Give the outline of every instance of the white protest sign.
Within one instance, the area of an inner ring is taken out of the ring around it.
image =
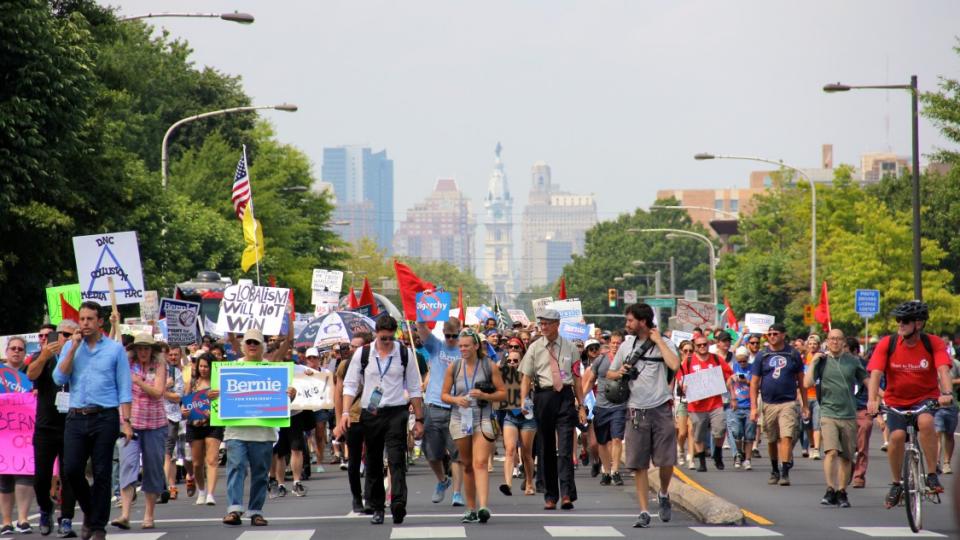
[[[712,325],[716,318],[717,312],[716,305],[708,302],[701,302],[678,299],[676,317],[678,320],[698,326],[705,325]]]
[[[198,320],[200,312],[200,303],[163,298],[160,303],[160,312],[164,317],[167,329],[167,342],[171,345],[184,346],[200,342],[202,337],[199,332]]]
[[[683,377],[683,382],[686,387],[684,391],[688,403],[701,400],[707,398],[720,395],[726,391],[726,387],[723,376],[722,368],[718,366],[689,373],[685,373]]]
[[[145,324],[120,324],[119,326],[121,335],[130,335],[135,336],[141,334],[146,334],[153,335],[153,326],[148,324],[144,325]]]
[[[468,326],[479,324],[481,322],[477,316],[477,311],[481,308],[478,306],[468,306],[466,308],[465,319],[464,323]],[[455,316],[453,311],[458,308],[452,308],[450,316],[452,318],[459,315],[458,309]]]
[[[312,283],[311,287],[313,291],[324,291],[337,293],[341,292],[344,273],[338,270],[334,270],[314,269],[312,276]]]
[[[90,300],[105,304],[109,302],[108,277],[113,277],[115,291],[118,305],[138,303],[144,299],[144,286],[141,263],[136,233],[128,230],[128,232],[111,233],[74,237],[73,243],[82,300]]]
[[[745,325],[749,332],[754,333],[765,333],[769,328],[769,327],[775,323],[775,317],[770,315],[753,313],[745,313]]]
[[[296,398],[290,403],[290,409],[295,411],[300,410],[316,411],[323,409],[334,409],[333,391],[334,387],[333,374],[328,371],[320,371],[312,370],[312,376],[304,373],[295,373],[291,384],[297,391]]]
[[[583,317],[582,304],[579,300],[573,299],[553,301],[547,305],[547,309],[554,309],[558,311],[560,316],[560,321],[579,322],[583,322]]]
[[[671,341],[679,348],[681,342],[687,340],[693,340],[693,333],[689,332],[682,331],[676,330],[671,330]]]
[[[550,303],[554,301],[552,297],[546,297],[544,298],[536,299],[532,300],[533,311],[535,318],[540,316]]]
[[[525,312],[521,309],[508,309],[507,311],[510,317],[514,322],[518,322],[526,326],[530,324],[530,321],[527,316]]]
[[[218,331],[222,333],[243,333],[252,328],[260,329],[264,335],[279,335],[284,319],[287,315],[287,308],[289,300],[289,289],[257,286],[249,282],[228,287],[224,292],[220,307],[217,324]]]
[[[318,307],[322,305],[331,305],[336,306],[339,302],[339,292],[326,291],[314,289],[311,296],[311,304]]]

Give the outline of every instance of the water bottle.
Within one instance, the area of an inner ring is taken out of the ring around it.
[[[522,409],[523,415],[525,419],[529,420],[534,418],[533,409],[533,403],[531,398],[527,397],[523,403]]]

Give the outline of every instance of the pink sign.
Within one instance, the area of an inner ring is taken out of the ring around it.
[[[34,459],[34,450],[32,441],[34,430],[36,406],[36,397],[31,393],[6,393],[0,395],[0,443],[0,474],[11,475],[33,475],[35,466]]]

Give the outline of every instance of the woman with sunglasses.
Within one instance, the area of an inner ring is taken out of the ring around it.
[[[450,364],[446,371],[441,397],[442,401],[454,407],[451,414],[450,431],[458,449],[460,462],[463,469],[464,490],[467,501],[467,510],[462,519],[463,523],[485,523],[492,517],[487,506],[489,486],[488,460],[492,450],[492,443],[496,436],[491,418],[492,402],[506,400],[506,392],[500,371],[494,363],[485,357],[480,336],[474,330],[468,329],[460,333],[459,344],[461,359]]]
[[[676,399],[675,417],[678,449],[678,466],[683,466],[685,454],[686,460],[690,465],[690,469],[696,468],[693,458],[693,440],[688,438],[691,429],[689,416],[686,399],[680,386],[675,382],[674,392]],[[681,367],[687,364],[689,359],[692,357],[694,350],[693,342],[689,340],[683,340],[679,346],[680,353]]]
[[[217,482],[217,470],[219,458],[219,448],[224,436],[224,428],[210,426],[208,418],[200,420],[188,420],[186,440],[190,447],[194,469],[194,478],[198,491],[197,499],[195,504],[212,506],[216,504],[214,494]],[[210,379],[212,370],[212,363],[216,361],[215,357],[209,353],[203,353],[194,364],[188,394],[211,389]],[[182,409],[184,418],[189,418],[189,410]]]
[[[500,486],[500,490],[504,495],[512,496],[512,477],[516,468],[518,444],[524,477],[523,487],[524,495],[535,495],[534,479],[533,447],[537,429],[537,421],[531,414],[529,418],[525,417],[521,408],[504,410],[503,424],[503,442],[505,454],[504,469],[504,483]],[[515,337],[508,340],[508,352],[500,366],[501,375],[504,380],[514,382],[518,385],[522,377],[519,371],[519,364],[526,351],[524,344],[519,338]]]

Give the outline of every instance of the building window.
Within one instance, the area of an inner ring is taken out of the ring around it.
[[[739,200],[737,199],[732,199],[730,202],[730,211],[733,212],[737,212],[739,211],[738,206],[739,208]]]
[[[722,199],[715,199],[715,203],[714,206],[715,210],[720,211],[724,211],[724,200]]]

